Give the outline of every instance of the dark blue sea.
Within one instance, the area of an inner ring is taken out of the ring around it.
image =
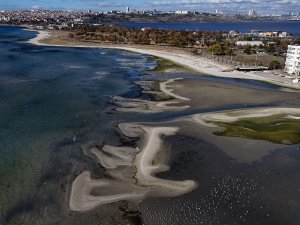
[[[139,28],[148,27],[165,29],[180,30],[187,30],[194,31],[198,30],[213,31],[229,31],[233,30],[241,32],[249,32],[254,29],[265,31],[285,31],[290,33],[296,36],[300,37],[300,21],[289,21],[285,22],[224,22],[190,23],[185,22],[179,23],[176,22],[172,23],[166,22],[168,23],[151,23],[143,22],[139,23],[131,22],[123,22],[118,24],[128,27],[134,27]]]

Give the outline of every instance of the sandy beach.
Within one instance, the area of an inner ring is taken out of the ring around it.
[[[296,89],[300,89],[299,84],[292,83],[292,80],[278,76],[273,75],[272,71],[262,72],[246,72],[248,73],[233,70],[232,66],[220,64],[214,61],[205,58],[200,56],[194,55],[184,50],[172,49],[167,49],[156,47],[137,45],[139,46],[123,45],[108,45],[89,43],[84,44],[80,43],[63,41],[59,40],[59,45],[54,40],[53,44],[51,39],[53,35],[53,31],[38,31],[38,36],[28,41],[30,44],[46,46],[54,46],[90,48],[99,48],[118,49],[142,54],[149,55],[161,58],[171,61],[177,64],[185,67],[191,69],[196,72],[213,76],[229,78],[245,79],[261,81],[271,83],[280,86],[292,88]]]
[[[51,37],[51,33],[47,31],[37,31],[38,33],[36,37],[32,39],[29,40],[28,43],[36,45],[45,45],[41,43],[41,41],[47,38]],[[33,30],[28,30],[31,31]]]

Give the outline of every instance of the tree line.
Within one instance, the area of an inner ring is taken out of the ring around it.
[[[216,54],[222,53],[227,54],[231,54],[231,46],[227,43],[223,37],[223,32],[195,31],[181,31],[169,30],[150,28],[144,28],[140,29],[136,28],[130,28],[113,25],[105,24],[107,25],[91,26],[86,25],[74,27],[72,31],[68,36],[69,38],[81,41],[106,42],[116,44],[132,44],[155,45],[159,45],[177,47],[185,48],[194,47],[208,47],[212,46],[211,49],[215,48],[217,44],[221,46],[222,51],[215,51]]]

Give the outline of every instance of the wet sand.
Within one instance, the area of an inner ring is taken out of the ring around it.
[[[173,90],[173,92],[180,96],[191,99],[190,101],[186,102],[191,108],[208,108],[232,105],[245,105],[245,108],[247,108],[247,104],[267,104],[283,102],[288,101],[298,101],[300,98],[300,93],[296,92],[290,92],[278,90],[266,90],[255,88],[250,88],[216,81],[212,81],[193,79],[183,79],[181,80],[177,80],[170,84]]]
[[[178,95],[173,92],[173,89],[169,89],[170,84],[181,79],[168,79],[167,81],[159,82],[159,90],[152,94],[156,95],[160,92],[165,95],[168,100],[160,101],[152,101],[140,99],[126,99],[119,97],[114,97],[114,103],[120,106],[115,110],[122,112],[128,112],[151,113],[155,113],[169,111],[182,111],[191,107],[186,103],[189,99]],[[148,93],[152,93],[148,91]]]

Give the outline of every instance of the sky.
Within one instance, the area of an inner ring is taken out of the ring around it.
[[[275,14],[292,12],[296,13],[300,12],[300,0],[139,0],[67,0],[0,0],[0,10],[17,9],[49,9],[56,10],[54,9],[73,10],[86,10],[103,11],[117,9],[125,10],[128,5],[131,9],[142,10],[152,10],[154,9],[166,11],[173,10],[188,10],[204,12],[215,12],[215,10],[231,13],[246,13],[248,10],[253,9],[260,13],[264,13]]]

